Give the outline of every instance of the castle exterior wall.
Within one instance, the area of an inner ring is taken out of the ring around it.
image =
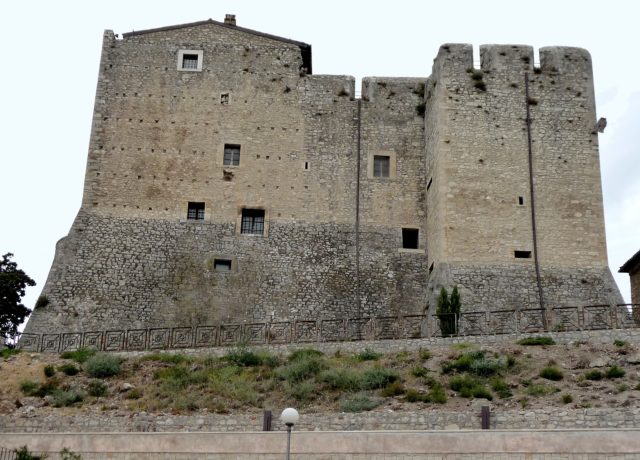
[[[608,268],[605,243],[591,63],[588,53],[583,49],[555,47],[540,49],[541,68],[534,68],[533,48],[519,45],[485,45],[480,48],[481,66],[474,69],[471,45],[449,45],[441,46],[427,92],[427,145],[431,147],[427,175],[434,178],[427,204],[430,211],[436,206],[438,215],[429,218],[427,232],[431,236],[429,262],[435,265],[430,280],[432,306],[441,286],[459,285],[466,309],[492,308],[543,307],[563,305],[623,303]]]
[[[481,69],[474,69],[471,45],[443,45],[428,78],[365,77],[360,98],[356,98],[354,77],[310,74],[310,45],[211,21],[204,22],[126,34],[119,40],[111,30],[104,34],[82,206],[68,236],[60,240],[44,292],[50,304],[35,311],[26,327],[26,333],[196,326],[206,324],[287,321],[314,318],[399,317],[432,313],[439,288],[459,285],[465,311],[607,304],[622,302],[607,267],[590,57],[583,49],[546,47],[540,51],[541,69],[534,69],[531,47],[487,45],[481,48]],[[263,229],[246,233],[242,219],[254,213],[264,218]],[[528,252],[536,257],[514,258],[514,250]],[[525,93],[524,73],[529,73],[529,101]],[[532,155],[528,155],[528,125],[531,132]]]

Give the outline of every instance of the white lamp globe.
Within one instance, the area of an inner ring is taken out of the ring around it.
[[[288,426],[292,426],[296,424],[298,422],[299,418],[299,414],[297,410],[293,408],[288,408],[284,409],[280,417],[281,420]]]

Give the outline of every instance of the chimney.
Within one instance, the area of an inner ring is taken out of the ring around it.
[[[236,18],[235,14],[226,14],[225,16],[224,23],[227,24],[236,26]]]

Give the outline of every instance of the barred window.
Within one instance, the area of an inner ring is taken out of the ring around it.
[[[183,54],[182,57],[183,57],[182,62],[182,68],[185,69],[194,69],[194,70],[198,69],[198,55],[196,54]]]
[[[389,177],[390,156],[374,155],[373,160],[374,161],[373,174],[374,177]]]
[[[242,209],[241,230],[241,234],[249,234],[264,235],[264,229],[265,211],[260,209]]]
[[[233,144],[225,144],[224,149],[224,153],[223,164],[229,166],[238,166],[240,159],[240,150],[241,146]]]
[[[188,207],[187,220],[204,220],[205,214],[205,202],[188,202]]]

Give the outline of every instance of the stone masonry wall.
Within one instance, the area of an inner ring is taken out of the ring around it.
[[[464,311],[540,307],[533,258],[514,258],[514,251],[533,251],[526,108],[532,111],[532,141],[541,282],[546,307],[619,303],[621,298],[607,268],[602,211],[591,65],[587,52],[574,48],[545,48],[540,51],[541,69],[534,69],[531,47],[487,45],[481,48],[481,69],[473,69],[471,45],[444,45],[437,55],[430,78],[364,78],[361,100],[356,98],[354,77],[310,74],[310,45],[211,21],[125,34],[121,40],[110,30],[104,36],[82,206],[68,236],[60,241],[44,291],[50,304],[34,312],[25,330],[33,334],[203,326],[222,323],[287,322],[312,318],[337,319],[431,314],[441,286],[460,285]],[[245,209],[264,212],[264,231],[250,235],[240,229]],[[389,159],[388,178],[374,175],[373,160],[378,155]],[[224,164],[225,145],[240,146],[239,164]],[[182,69],[181,52],[197,55],[197,69]],[[188,219],[189,202],[205,206],[202,220]],[[403,230],[418,233],[417,246],[403,239]],[[523,88],[525,72],[530,74],[529,101]],[[220,260],[230,265],[230,271],[220,271]]]
[[[437,218],[429,220],[428,232],[435,240],[429,257],[436,265],[430,281],[432,306],[440,286],[460,285],[468,309],[487,308],[487,297],[491,303],[535,308],[540,306],[535,274],[535,250],[531,212],[535,209],[536,235],[544,304],[553,305],[621,303],[622,299],[608,270],[605,245],[593,91],[590,57],[586,51],[575,48],[544,48],[540,50],[541,68],[534,68],[533,48],[525,46],[482,45],[480,69],[474,68],[471,45],[449,45],[440,48],[427,93],[427,145],[433,146],[427,172],[435,185],[433,204],[439,208]],[[527,124],[527,107],[531,114],[532,167],[534,195],[530,190]],[[517,258],[516,251],[528,252],[528,256]],[[529,79],[527,100],[525,72]],[[437,124],[437,131],[428,126],[432,123]]]

